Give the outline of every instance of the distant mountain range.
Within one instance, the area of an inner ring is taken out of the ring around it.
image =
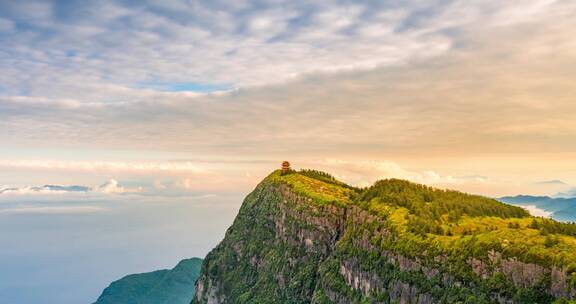
[[[576,188],[573,188],[565,192],[558,193],[555,197],[560,198],[576,198]]]
[[[66,186],[58,185],[31,186],[17,187],[0,187],[0,194],[39,194],[60,193],[58,194],[67,193],[87,193],[91,192],[100,193],[132,193],[141,192],[142,188],[136,188],[134,189],[124,188],[117,180],[111,179],[100,185],[92,187],[77,185]]]
[[[195,290],[195,283],[199,275],[202,263],[202,259],[198,258],[193,258],[180,261],[172,270],[161,270],[145,273],[128,275],[112,283],[104,290],[99,298],[94,304],[190,304]]]
[[[25,192],[29,193],[30,192],[87,192],[92,191],[90,187],[75,185],[71,186],[47,185],[42,186],[28,187],[21,188],[13,187],[4,188],[0,188],[0,194],[13,192],[11,193],[17,192],[21,193]]]
[[[576,197],[565,197],[571,195],[571,192],[567,193],[563,193],[556,195],[559,197],[521,195],[504,197],[497,199],[505,203],[511,204],[523,207],[528,207],[532,206],[551,213],[551,217],[557,220],[562,221],[576,222]]]

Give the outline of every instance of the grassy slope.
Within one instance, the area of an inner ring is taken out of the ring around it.
[[[297,193],[309,197],[313,199],[315,203],[322,204],[332,203],[338,205],[345,205],[351,202],[351,199],[354,195],[354,188],[347,185],[332,178],[326,178],[326,174],[315,171],[291,172],[290,174],[282,175],[280,171],[275,171],[264,180],[266,181],[276,183],[286,183]]]

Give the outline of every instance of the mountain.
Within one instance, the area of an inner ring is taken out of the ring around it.
[[[546,196],[535,196],[520,195],[516,196],[510,196],[499,198],[500,201],[510,204],[526,207],[532,206],[551,213],[551,217],[559,221],[572,222],[576,222],[576,198],[554,198]]]
[[[4,187],[0,188],[0,194],[8,193],[25,194],[44,193],[42,194],[51,193],[91,193],[89,192],[98,193],[132,193],[141,192],[143,188],[124,188],[117,180],[111,179],[104,183],[96,187],[91,187],[76,185],[69,186],[55,185],[34,186],[18,187]]]
[[[76,192],[86,192],[90,191],[90,188],[88,187],[75,185],[71,186],[50,185],[49,185],[44,185],[43,189],[54,191]]]
[[[75,185],[71,186],[47,185],[41,187],[33,186],[35,187],[30,187],[16,188],[18,187],[2,188],[0,190],[0,194],[5,193],[15,193],[13,192],[19,193],[50,192],[89,192],[91,189],[88,187]]]
[[[565,299],[576,299],[576,225],[561,223],[548,219],[531,217],[523,208],[508,205],[489,198],[433,188],[395,179],[379,181],[369,188],[359,189],[347,185],[322,172],[305,170],[286,173],[275,171],[261,182],[245,199],[237,217],[219,245],[208,254],[204,261],[192,303],[419,303],[565,303]]]
[[[564,192],[561,192],[555,195],[555,197],[560,198],[576,198],[576,188],[572,188]]]
[[[202,260],[198,258],[193,258],[180,261],[172,270],[160,270],[147,273],[129,275],[112,283],[106,288],[98,299],[94,304],[188,304],[192,299],[194,292],[194,284],[199,276]]]

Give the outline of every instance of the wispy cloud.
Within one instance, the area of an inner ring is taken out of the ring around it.
[[[0,209],[0,214],[87,214],[104,212],[108,209],[102,207],[94,206],[52,206],[48,207],[32,207],[12,208]]]
[[[408,170],[402,167],[398,163],[391,161],[363,160],[359,161],[353,161],[337,159],[329,159],[316,162],[317,166],[327,168],[330,172],[334,172],[341,179],[359,186],[369,186],[378,180],[392,178],[403,179],[418,183],[430,185],[454,187],[469,183],[472,184],[485,184],[489,182],[487,177],[475,175],[473,176],[459,176],[443,175],[432,170],[417,171],[415,170]]]
[[[4,38],[12,43],[4,48],[14,65],[4,72],[3,78],[13,84],[8,90],[15,92],[30,91],[34,95],[63,96],[58,88],[67,87],[66,95],[81,94],[87,99],[102,96],[105,91],[108,98],[128,97],[134,84],[147,82],[229,84],[240,87],[282,82],[307,73],[372,68],[382,65],[398,64],[414,59],[437,55],[450,47],[450,40],[430,31],[374,31],[368,36],[355,34],[378,24],[393,29],[405,21],[400,18],[382,18],[391,8],[362,2],[352,5],[333,2],[266,1],[257,3],[249,1],[243,9],[237,10],[228,5],[219,5],[211,1],[174,1],[177,5],[167,6],[152,2],[108,1],[104,4],[64,4],[57,1],[39,2],[24,1],[2,4],[2,10],[9,13],[3,16],[6,28],[16,27],[14,34],[6,33]],[[407,3],[405,14],[396,14],[411,19],[410,10],[423,9],[415,3]],[[26,79],[18,76],[22,69],[28,71]],[[35,41],[36,47],[31,48],[31,41]]]
[[[92,191],[96,192],[109,194],[114,193],[136,193],[144,191],[141,187],[137,188],[126,188],[120,185],[120,183],[116,180],[112,179],[99,186],[92,188]]]
[[[189,172],[199,174],[205,174],[210,172],[191,162],[184,161],[182,162],[161,162],[153,161],[149,162],[141,161],[128,162],[108,161],[71,161],[49,160],[0,160],[0,167],[17,168],[48,169],[77,170],[92,170],[115,171],[132,171],[136,172],[140,171],[149,172]]]
[[[438,1],[427,3],[420,1],[407,1],[401,6],[365,1],[345,4],[334,1],[246,1],[241,9],[211,1],[173,1],[174,5],[161,5],[156,2],[108,1],[89,4],[85,3],[50,1],[3,2],[0,27],[5,28],[0,40],[8,42],[3,44],[3,70],[0,81],[13,96],[21,94],[57,98],[81,98],[85,101],[112,102],[125,101],[138,96],[141,90],[133,87],[145,83],[193,83],[214,86],[216,90],[224,84],[240,87],[284,82],[311,73],[359,70],[402,64],[447,53],[458,41],[458,37],[450,33],[463,28],[507,26],[540,18],[553,10],[566,9],[560,1],[526,0],[522,4],[497,1]],[[191,91],[206,92],[205,88],[189,87]]]
[[[548,180],[544,181],[540,181],[535,183],[535,184],[540,185],[555,185],[564,186],[568,185],[564,182],[560,180]]]
[[[87,147],[178,150],[202,154],[275,153],[283,151],[298,153],[316,151],[320,153],[337,149],[349,152],[356,150],[386,151],[398,154],[425,150],[429,153],[444,153],[448,150],[463,153],[561,151],[574,151],[575,122],[569,114],[576,110],[570,94],[575,76],[569,65],[574,61],[572,31],[576,23],[564,11],[575,11],[565,3],[550,3],[537,14],[512,24],[493,23],[499,28],[472,26],[468,19],[449,25],[438,25],[446,11],[470,8],[466,5],[446,8],[422,17],[377,17],[403,19],[406,29],[394,29],[401,32],[417,27],[447,28],[466,25],[452,39],[458,39],[458,47],[432,59],[417,61],[398,66],[346,73],[312,74],[287,84],[245,89],[218,95],[190,97],[184,93],[169,93],[138,89],[111,91],[93,100],[89,92],[90,81],[75,80],[71,88],[58,92],[72,92],[75,85],[82,84],[81,94],[73,98],[41,97],[0,97],[0,138],[14,144],[32,142],[40,144],[54,143]],[[276,75],[281,69],[277,63],[267,63],[268,75]],[[502,14],[491,1],[492,8],[484,14]],[[307,52],[300,57],[319,59]],[[364,54],[350,58],[365,58]],[[122,100],[110,101],[111,96]],[[247,61],[244,66],[254,66]]]
[[[537,207],[533,205],[529,205],[525,206],[520,206],[523,208],[527,210],[530,214],[534,216],[550,218],[553,213],[554,212],[550,212]]]

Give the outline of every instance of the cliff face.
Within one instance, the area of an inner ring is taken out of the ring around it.
[[[223,240],[205,259],[192,303],[457,303],[550,303],[561,298],[572,299],[576,297],[575,283],[576,239],[568,232],[542,235],[538,227],[528,228],[535,220],[520,209],[483,198],[439,190],[395,180],[387,181],[364,190],[354,189],[317,172],[292,173],[284,176],[277,171],[261,183],[245,200],[236,219]],[[554,245],[549,247],[552,236]]]

